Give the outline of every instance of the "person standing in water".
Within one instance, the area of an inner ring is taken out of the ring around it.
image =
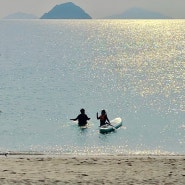
[[[100,119],[100,127],[107,124],[110,124],[110,122],[108,118],[107,114],[105,110],[103,110],[102,109],[101,114],[102,115],[98,116],[98,111],[97,114],[97,119]]]
[[[85,109],[82,109],[80,110],[81,114],[80,114],[74,119],[69,119],[73,121],[79,120],[78,121],[78,126],[83,126],[87,125],[87,121],[91,119],[85,114]]]

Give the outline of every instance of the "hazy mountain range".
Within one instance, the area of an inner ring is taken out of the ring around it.
[[[154,12],[150,11],[140,8],[139,8],[135,7],[137,8],[132,8],[126,11],[121,14],[113,15],[106,18],[113,19],[170,19],[171,17],[166,16],[157,12]]]
[[[18,13],[14,13],[9,15],[3,18],[6,19],[38,19],[38,17],[34,15],[21,12],[16,12]]]
[[[92,19],[92,17],[82,9],[78,6],[77,7],[74,3],[68,2],[69,3],[65,3],[58,5],[57,5],[54,7],[48,12],[43,14],[40,18],[41,19]],[[101,19],[169,19],[172,17],[168,17],[160,13],[156,12],[154,12],[139,8],[135,7],[137,8],[132,8],[122,13],[123,14],[114,15],[107,17]],[[12,14],[4,18],[7,19],[34,19],[39,18],[34,15],[19,12],[19,13]]]

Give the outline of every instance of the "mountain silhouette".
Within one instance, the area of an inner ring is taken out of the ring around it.
[[[69,3],[65,3],[63,4],[57,5],[47,13],[45,13],[42,17],[41,15],[41,19],[91,19],[91,16],[89,15],[82,9],[78,6],[77,6],[71,2],[67,2]]]
[[[37,19],[39,18],[34,15],[21,12],[16,12],[18,13],[14,13],[7,16],[2,19]]]
[[[121,14],[110,16],[106,18],[113,19],[170,19],[171,17],[166,16],[160,13],[146,10],[141,8],[133,8],[129,9]]]

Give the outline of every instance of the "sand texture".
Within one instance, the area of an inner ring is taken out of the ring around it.
[[[14,156],[8,155],[7,157],[3,156],[0,157],[0,184],[4,185],[11,184],[25,184],[29,185],[33,184],[36,185],[45,184],[49,185],[72,184],[70,185],[79,184],[90,184],[94,185],[111,184],[115,184],[134,185],[138,184],[145,185],[143,184],[152,185],[150,184],[159,185],[185,185],[185,156],[154,156],[150,157],[146,156],[67,156],[20,156],[18,155]]]

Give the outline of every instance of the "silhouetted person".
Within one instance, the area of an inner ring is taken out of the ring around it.
[[[87,125],[87,120],[90,120],[90,118],[87,118],[89,117],[85,114],[85,110],[83,109],[80,110],[81,114],[80,114],[74,119],[69,119],[74,121],[78,120],[78,124],[79,126],[83,126]]]
[[[98,111],[97,114],[97,119],[100,119],[100,127],[107,124],[110,124],[110,122],[107,116],[107,114],[105,110],[103,110],[102,109],[101,114],[102,115],[98,116]]]

